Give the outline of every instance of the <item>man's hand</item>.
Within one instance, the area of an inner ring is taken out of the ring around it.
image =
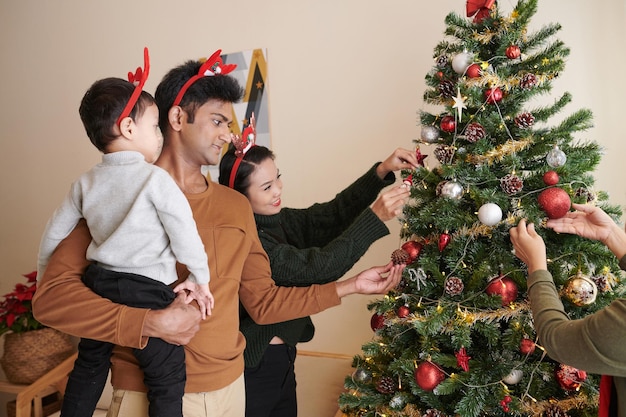
[[[171,344],[178,345],[186,345],[198,331],[201,318],[200,312],[196,306],[190,305],[185,303],[185,295],[182,291],[171,304],[164,309],[156,310],[150,310],[146,317],[144,328],[143,336],[150,337],[158,337]]]

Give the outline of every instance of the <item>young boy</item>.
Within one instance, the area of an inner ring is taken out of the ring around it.
[[[175,182],[166,171],[152,164],[162,151],[163,139],[158,124],[158,110],[153,97],[142,89],[149,72],[149,56],[144,49],[144,71],[138,68],[135,74],[129,73],[129,82],[119,78],[107,78],[95,82],[84,95],[78,110],[90,141],[103,153],[102,161],[72,184],[70,193],[48,222],[41,242],[38,263],[38,277],[42,276],[49,258],[59,242],[72,231],[81,218],[86,219],[92,238],[86,256],[91,262],[83,277],[84,283],[96,293],[115,302],[133,307],[159,309],[167,306],[174,300],[176,292],[186,292],[185,301],[196,300],[204,318],[212,311],[214,300],[208,286],[209,278],[208,260],[187,200]],[[134,353],[144,373],[148,392],[150,416],[182,416],[182,399],[186,379],[183,347],[169,344],[160,339],[150,337],[144,349],[135,349]],[[68,382],[61,413],[63,417],[92,415],[107,378],[113,344],[82,338],[79,344],[79,354]],[[186,265],[190,273],[188,279],[172,289],[168,286],[177,280],[176,260]]]

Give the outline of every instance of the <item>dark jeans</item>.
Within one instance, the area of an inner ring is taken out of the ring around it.
[[[150,338],[145,349],[133,349],[134,353],[144,374],[144,381],[148,389],[149,411],[150,417],[182,417],[182,400],[186,379],[184,347],[169,344],[158,338]],[[64,397],[61,413],[62,417],[91,417],[104,388],[109,371],[111,354],[114,344],[82,338],[78,346],[78,357],[70,374]],[[97,294],[114,302],[132,307],[159,309],[167,307],[175,298],[175,294],[169,286],[141,275],[109,271],[95,265],[89,265],[83,277],[83,282]]]
[[[245,368],[244,372],[246,392],[246,417],[297,417],[296,383],[294,365],[297,349],[284,343],[279,345],[269,345],[259,365],[254,368]]]

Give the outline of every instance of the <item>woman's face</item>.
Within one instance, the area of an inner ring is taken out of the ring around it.
[[[271,215],[279,213],[281,209],[281,196],[283,186],[279,171],[273,159],[267,158],[259,164],[250,176],[250,185],[248,189],[247,196],[252,207],[253,213],[261,215]]]

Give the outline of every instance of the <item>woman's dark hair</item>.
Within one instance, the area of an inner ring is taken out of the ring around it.
[[[79,114],[89,139],[101,152],[105,152],[109,144],[118,137],[114,128],[120,115],[128,102],[135,88],[133,84],[120,78],[111,77],[99,80],[92,84],[83,97],[79,109]],[[143,91],[129,115],[134,120],[142,116],[146,108],[156,102],[150,93]]]
[[[276,155],[268,148],[264,146],[255,146],[250,148],[244,156],[235,174],[234,189],[246,196],[250,185],[250,177],[258,165],[268,158],[274,160]],[[234,163],[237,158],[235,155],[235,147],[231,144],[228,150],[223,156],[219,165],[219,183],[228,186]]]

